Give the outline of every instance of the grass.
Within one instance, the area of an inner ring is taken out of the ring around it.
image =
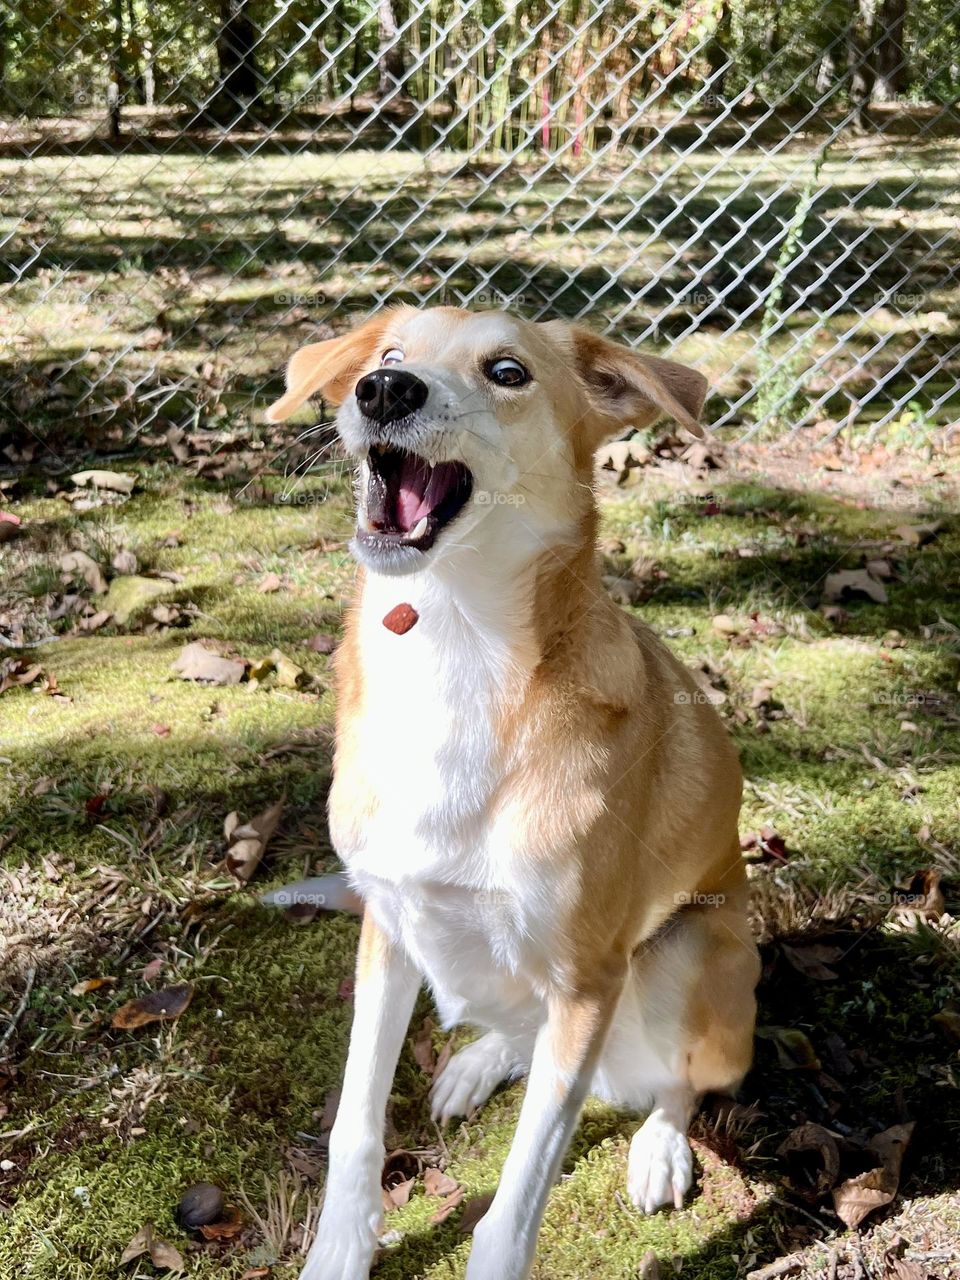
[[[288,1280],[322,1190],[324,1106],[340,1078],[349,1024],[355,920],[333,915],[301,927],[258,908],[256,893],[333,862],[323,818],[332,742],[329,659],[303,646],[316,632],[336,633],[353,572],[342,541],[350,526],[348,481],[329,457],[307,472],[313,444],[251,426],[215,452],[222,475],[196,472],[205,447],[180,466],[160,444],[113,463],[138,476],[134,495],[84,508],[46,491],[41,467],[26,467],[4,504],[24,519],[25,535],[2,547],[8,629],[57,639],[22,652],[54,677],[65,701],[27,685],[0,696],[0,837],[4,939],[0,1009],[14,1019],[0,1101],[0,1276],[108,1280],[128,1239],[147,1221],[183,1252],[190,1276],[237,1278],[260,1265]],[[960,530],[948,522],[934,542],[913,548],[894,530],[952,504],[957,479],[916,457],[900,457],[884,475],[840,477],[791,461],[789,487],[771,480],[760,452],[734,460],[706,486],[675,464],[649,471],[636,489],[603,482],[607,568],[617,574],[644,560],[641,613],[690,663],[711,663],[748,778],[743,830],[774,826],[787,843],[788,861],[756,869],[758,921],[766,940],[761,1022],[805,1032],[824,1063],[819,1073],[785,1070],[771,1040],[758,1040],[757,1063],[741,1094],[762,1113],[728,1123],[714,1107],[697,1122],[700,1193],[682,1212],[642,1219],[622,1196],[627,1142],[636,1120],[590,1104],[548,1211],[535,1275],[552,1280],[635,1277],[648,1248],[690,1280],[725,1280],[819,1238],[834,1243],[838,1221],[798,1191],[776,1148],[800,1117],[865,1135],[907,1118],[919,1120],[894,1218],[909,1239],[915,1214],[957,1232],[957,1053],[930,1018],[960,998],[956,943],[935,930],[891,927],[883,896],[928,865],[957,874]],[[390,1114],[392,1144],[430,1153],[472,1194],[494,1189],[523,1088],[504,1089],[473,1119],[440,1134],[427,1118],[429,1080],[408,1050],[397,1074]],[[55,564],[66,547],[85,549],[107,568],[118,547],[134,551],[142,573],[171,573],[182,625],[151,629],[148,613],[83,635],[48,615],[64,593]],[[468,1246],[457,1215],[431,1226],[436,1203],[419,1190],[385,1224],[395,1234],[376,1271],[387,1280],[461,1277]],[[313,688],[207,687],[171,678],[170,665],[184,643],[204,636],[253,660],[279,648],[314,676]],[[199,1179],[221,1183],[246,1220],[241,1235],[221,1244],[190,1241],[173,1218],[181,1191]],[[223,870],[225,814],[254,815],[284,796],[284,818],[252,886],[241,887]],[[887,604],[849,603],[845,619],[829,621],[814,606],[827,571],[860,565],[865,555],[890,559]],[[197,994],[179,1020],[128,1033],[111,1028],[111,1013],[151,987],[143,972],[155,960],[154,986],[190,981]],[[843,952],[834,982],[813,981],[784,963],[781,940],[814,938]],[[772,719],[751,704],[762,680],[783,714]],[[744,628],[739,639],[720,634],[711,620],[724,613]],[[837,1036],[857,1069],[844,1077],[835,1061]],[[96,460],[75,435],[70,466]],[[113,981],[83,995],[72,989],[91,977]],[[268,573],[282,577],[280,590],[259,590]],[[424,996],[412,1030],[431,1012]],[[154,1274],[142,1260],[129,1274]]]
[[[902,139],[893,133],[866,139],[840,137],[824,161],[815,137],[800,136],[780,151],[683,144],[669,136],[641,161],[625,157],[616,172],[592,171],[587,162],[541,174],[537,163],[512,166],[495,181],[480,180],[461,153],[303,151],[229,155],[173,147],[165,154],[0,155],[0,230],[10,267],[0,290],[0,381],[11,381],[10,424],[25,442],[34,434],[55,452],[63,436],[61,406],[80,407],[91,436],[204,421],[230,410],[242,413],[275,376],[292,338],[309,334],[319,319],[367,311],[388,295],[440,303],[507,304],[529,313],[584,315],[627,336],[669,338],[680,355],[700,364],[714,388],[712,417],[738,429],[767,414],[792,421],[847,420],[854,402],[861,427],[887,418],[906,393],[936,428],[955,419],[959,290],[950,264],[956,255],[956,137]],[[791,242],[789,262],[777,264],[784,229],[807,199],[806,216]],[[201,370],[211,363],[224,383],[216,397]],[[789,401],[783,377],[803,390]],[[769,321],[771,287],[777,292],[777,314]]]

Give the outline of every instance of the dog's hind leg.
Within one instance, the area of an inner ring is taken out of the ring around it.
[[[431,1110],[434,1119],[443,1124],[456,1116],[468,1116],[485,1102],[499,1084],[526,1072],[530,1065],[535,1037],[533,1032],[508,1035],[498,1031],[490,1031],[456,1053],[437,1078],[431,1093]]]
[[[600,1096],[623,1105],[650,1110],[629,1146],[627,1187],[630,1199],[648,1214],[665,1205],[680,1206],[693,1178],[693,1161],[686,1131],[699,1098],[707,1091],[726,1092],[736,1088],[750,1065],[755,1011],[754,989],[759,972],[758,956],[748,928],[741,894],[735,890],[730,896],[713,895],[713,900],[683,910],[663,937],[633,959],[631,978],[617,1011],[593,1087]]]

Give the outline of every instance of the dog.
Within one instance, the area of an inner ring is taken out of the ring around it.
[[[378,1244],[385,1105],[419,988],[426,979],[445,1027],[468,1022],[483,1034],[452,1057],[432,1086],[432,1112],[439,1122],[470,1115],[506,1079],[528,1077],[518,1124],[493,1203],[474,1231],[467,1280],[523,1280],[531,1271],[542,1214],[587,1094],[649,1114],[629,1144],[626,1192],[643,1212],[681,1203],[694,1178],[687,1128],[702,1093],[735,1089],[750,1066],[759,963],[747,921],[745,881],[737,829],[742,784],[738,760],[719,719],[686,668],[605,593],[599,576],[593,458],[604,441],[668,415],[698,438],[706,379],[677,363],[642,354],[560,320],[534,323],[502,313],[400,306],[382,312],[341,337],[303,347],[289,361],[286,392],[266,413],[281,422],[317,393],[338,406],[336,431],[357,466],[357,591],[335,659],[338,694],[334,775],[328,804],[331,839],[364,906],[356,973],[354,1017],[321,1218],[300,1280],[364,1280]]]

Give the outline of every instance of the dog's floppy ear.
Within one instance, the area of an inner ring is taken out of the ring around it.
[[[286,372],[287,392],[266,410],[265,417],[268,422],[280,422],[292,415],[309,397],[319,392],[334,404],[338,404],[348,395],[376,351],[388,321],[388,315],[384,314],[368,320],[357,328],[340,337],[307,345],[296,352],[289,361]]]
[[[545,327],[571,351],[575,369],[586,392],[592,411],[590,422],[585,424],[589,438],[586,442],[592,452],[607,439],[631,427],[640,428],[650,425],[665,413],[698,438],[705,436],[699,420],[708,385],[704,376],[695,370],[669,360],[643,355],[582,328],[561,322],[550,322]]]

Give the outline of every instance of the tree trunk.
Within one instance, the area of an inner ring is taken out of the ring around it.
[[[109,135],[112,140],[118,140],[121,135],[121,126],[122,108],[127,86],[124,68],[124,29],[123,0],[114,0],[113,12],[114,22],[113,42],[110,54],[111,82],[108,91],[108,113]]]
[[[262,82],[256,59],[257,31],[247,12],[247,0],[220,0],[221,28],[216,41],[219,67],[219,79],[214,104],[234,113],[239,105],[250,105],[258,100],[262,91]]]
[[[875,80],[872,52],[876,14],[875,0],[856,0],[847,31],[847,62],[850,79],[850,99],[854,112],[854,123],[858,129],[865,130],[869,122],[868,110]]]
[[[903,40],[907,9],[907,0],[883,0],[878,22],[877,45],[874,56],[876,75],[873,87],[873,100],[878,101],[894,101],[904,93],[908,78]]]
[[[394,94],[401,88],[405,72],[403,49],[397,40],[398,26],[392,0],[379,0],[378,10],[379,16],[379,76],[378,97],[384,99]]]
[[[707,45],[706,52],[709,67],[710,95],[715,98],[718,104],[722,105],[725,93],[726,80],[729,72],[731,62],[729,48],[732,25],[732,8],[729,0],[721,0],[721,9],[717,25]]]
[[[127,76],[129,93],[133,101],[140,105],[145,105],[146,99],[142,57],[143,49],[143,41],[137,29],[134,0],[126,0],[127,24]]]

